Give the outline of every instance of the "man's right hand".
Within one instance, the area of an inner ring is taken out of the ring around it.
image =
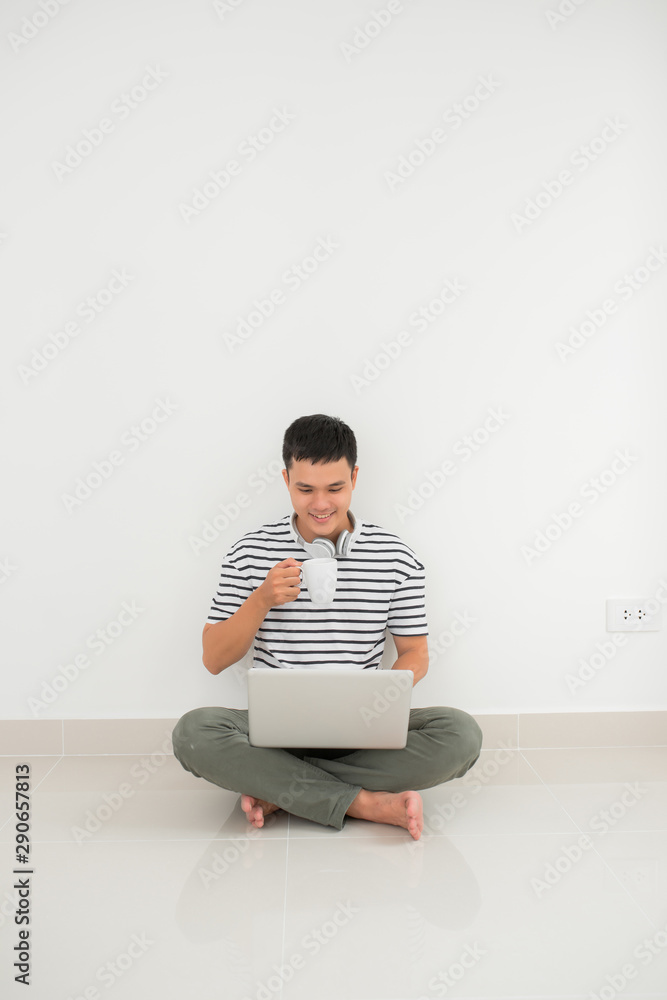
[[[265,579],[258,589],[259,592],[269,608],[291,602],[298,598],[300,591],[300,581],[299,569],[302,564],[291,557],[278,563],[270,570]]]

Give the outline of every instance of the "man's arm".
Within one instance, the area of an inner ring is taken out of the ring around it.
[[[265,580],[244,602],[238,610],[227,619],[216,623],[205,623],[202,637],[204,665],[209,672],[216,675],[229,666],[239,661],[249,649],[262,622],[271,608],[295,600],[300,592],[299,563],[291,557],[276,564],[269,572]]]
[[[414,671],[413,686],[426,675],[429,663],[429,657],[426,635],[418,636],[405,636],[391,634],[394,641],[398,655],[392,669],[405,669]]]
[[[269,609],[263,601],[259,589],[252,593],[238,610],[229,619],[216,623],[205,623],[203,631],[202,639],[203,651],[203,663],[207,670],[215,675],[242,658],[250,647],[259,628]]]

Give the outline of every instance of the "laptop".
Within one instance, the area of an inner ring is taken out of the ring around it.
[[[256,747],[358,749],[401,749],[406,747],[414,673],[408,670],[372,669],[367,670],[319,668],[253,668],[248,671],[248,715],[250,744]]]

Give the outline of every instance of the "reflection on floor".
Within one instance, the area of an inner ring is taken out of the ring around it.
[[[248,827],[239,797],[192,776],[170,755],[148,768],[133,756],[26,757],[32,771],[31,1000],[145,1000],[402,1000],[437,997],[494,998],[667,998],[667,747],[555,750],[488,750],[465,777],[423,792],[426,828],[418,843],[400,828],[349,819],[339,832],[279,811],[260,832]],[[1,757],[3,885],[0,892],[0,980],[3,997],[28,996],[14,980],[17,902],[13,794],[17,758]]]

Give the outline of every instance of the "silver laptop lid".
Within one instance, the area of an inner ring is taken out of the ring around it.
[[[414,675],[412,671],[372,669],[366,670],[253,668],[248,673],[248,697],[249,741],[251,745],[264,747],[299,748],[402,749],[406,746]]]

